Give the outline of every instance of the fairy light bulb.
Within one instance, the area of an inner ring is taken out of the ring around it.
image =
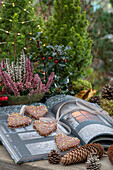
[[[21,35],[19,32],[18,35]]]
[[[23,25],[25,22],[22,22]]]
[[[24,47],[24,51],[25,50],[28,48]]]
[[[6,33],[9,33],[7,30]]]
[[[5,4],[3,4],[3,7],[5,7]]]
[[[26,11],[26,9],[22,9],[25,11]]]
[[[15,6],[13,2],[12,5],[13,8]]]
[[[11,18],[9,21],[12,22]]]
[[[33,33],[30,32],[29,34],[31,35]]]

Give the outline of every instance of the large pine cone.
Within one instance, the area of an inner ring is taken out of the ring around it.
[[[95,154],[94,153],[99,156],[100,159],[104,153],[104,149],[102,145],[101,144],[93,143],[95,144],[91,143],[93,144],[89,144],[79,147],[81,148],[77,148],[71,151],[70,151],[64,155],[61,159],[61,163],[65,165],[69,165],[75,163],[79,163],[84,162],[86,161],[89,154],[91,153]]]
[[[98,96],[93,96],[90,100],[91,103],[97,103],[99,106],[101,103],[101,98]]]
[[[108,84],[106,84],[102,89],[102,90],[101,94],[103,98],[105,98],[109,100],[113,100],[113,87]]]
[[[60,155],[58,152],[59,151],[54,150],[50,150],[52,151],[48,154],[48,160],[50,164],[56,164],[60,163],[61,156]]]

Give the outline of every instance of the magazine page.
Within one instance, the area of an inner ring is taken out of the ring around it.
[[[64,103],[66,102],[66,103],[62,108],[60,111],[60,115],[64,115],[63,116],[61,119],[62,121],[68,125],[69,125],[72,130],[73,135],[79,137],[83,145],[91,142],[93,142],[93,140],[97,142],[101,143],[104,147],[108,147],[108,143],[109,145],[113,143],[113,123],[111,119],[110,119],[108,115],[104,115],[104,113],[93,113],[94,111],[93,109],[98,107],[96,104],[91,111],[91,108],[89,108],[89,102],[86,102],[86,107],[80,107],[80,105],[77,105],[76,101],[81,102],[84,104],[85,101],[82,101],[82,100],[72,96],[66,95],[56,95],[58,96],[51,97],[46,103],[47,107],[51,110],[54,115],[56,115],[57,112],[59,107]],[[101,111],[102,109],[99,107],[99,108]]]
[[[15,163],[19,163],[38,160],[45,159],[47,159],[48,155],[49,152],[53,149],[58,150],[54,139],[57,134],[60,133],[65,133],[67,132],[66,129],[59,124],[57,130],[48,136],[47,137],[41,136],[34,130],[33,125],[33,119],[31,125],[24,127],[20,128],[10,129],[7,125],[7,116],[8,118],[7,114],[6,116],[0,116],[0,136],[2,144],[3,144],[11,156]],[[21,106],[10,106],[10,113],[14,112],[16,108],[17,113],[18,112],[20,111]],[[46,116],[48,118],[55,119],[51,113],[49,111]],[[66,152],[58,152],[62,155],[66,153]],[[7,109],[7,107],[5,107],[5,112]],[[40,104],[36,104],[38,105],[42,105],[41,102]],[[2,115],[2,111],[1,114]],[[9,112],[8,113],[9,115]]]

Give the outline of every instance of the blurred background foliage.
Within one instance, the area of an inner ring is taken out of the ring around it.
[[[113,65],[112,67],[113,59],[113,0],[80,0],[81,4],[82,11],[86,11],[86,16],[89,21],[88,31],[89,35],[93,41],[92,50],[93,61],[90,67],[85,70],[85,73],[84,80],[88,80],[92,85],[92,88],[97,89],[95,90],[100,91],[104,84],[109,83],[113,86]],[[42,16],[44,19],[44,21],[48,20],[49,17],[53,15],[54,10],[53,6],[54,0],[33,0],[33,4],[36,14],[37,17]],[[1,8],[1,4],[0,2],[0,6]]]

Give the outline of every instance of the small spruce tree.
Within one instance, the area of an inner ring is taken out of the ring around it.
[[[88,25],[88,21],[86,19],[86,12],[81,13],[80,2],[80,0],[55,0],[54,3],[54,15],[46,22],[45,23],[45,29],[43,35],[43,42],[48,43],[52,45],[62,45],[67,46],[67,45],[71,47],[71,51],[70,49],[68,55],[68,59],[67,61],[69,65],[68,67],[68,71],[70,74],[70,80],[77,80],[80,76],[84,74],[84,71],[86,67],[90,64],[92,60],[91,51],[92,41],[88,36],[87,29]]]
[[[32,37],[35,37],[38,31],[40,31],[42,23],[43,23],[41,18],[38,18],[37,20],[34,9],[32,5],[32,1],[26,0],[5,0],[2,4],[0,19],[0,52],[4,58],[5,57],[6,53],[8,57],[13,56],[16,58],[19,55],[23,48],[28,52],[32,52],[33,48],[33,44]]]

